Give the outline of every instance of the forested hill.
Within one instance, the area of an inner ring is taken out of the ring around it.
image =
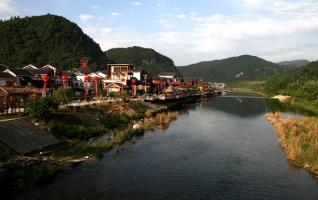
[[[259,80],[263,79],[268,76],[274,74],[275,72],[279,72],[283,70],[283,68],[275,63],[269,62],[260,58],[254,56],[246,55],[241,56],[228,58],[226,59],[202,62],[182,67],[178,67],[179,70],[184,77],[189,79],[193,78],[194,79],[198,78],[207,81],[225,82],[229,82],[245,80]]]
[[[31,63],[37,66],[42,66],[46,64],[50,64],[54,66],[59,66],[66,70],[78,66],[80,58],[85,56],[89,58],[90,67],[100,67],[104,68],[108,60],[98,44],[93,41],[89,36],[84,33],[79,26],[61,16],[49,15],[20,18],[14,18],[4,21],[0,21],[0,42],[1,46],[0,51],[0,62],[7,65],[15,67],[21,67]]]
[[[282,66],[286,68],[284,69],[288,70],[286,71],[296,69],[300,67],[304,66],[310,63],[308,60],[294,60],[290,61],[286,61],[278,62],[277,64]]]
[[[264,89],[266,93],[273,95],[278,94],[283,94],[290,95],[294,97],[303,98],[309,100],[318,100],[318,61],[315,62],[312,62],[305,66],[295,70],[288,72],[285,74],[276,74],[268,78],[264,85]]]
[[[117,48],[111,49],[105,52],[106,56],[110,59],[111,62],[118,63],[128,63],[132,64],[136,67],[142,68],[151,74],[156,74],[164,72],[173,72],[178,73],[178,71],[172,59],[169,58],[163,55],[162,55],[154,50],[149,48],[145,48],[134,46],[135,47],[121,48]]]

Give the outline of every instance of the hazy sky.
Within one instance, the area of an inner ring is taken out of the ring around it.
[[[259,56],[268,60],[275,61],[294,59],[301,59],[318,60],[318,0],[72,0],[0,0],[0,19],[6,19],[14,15],[26,16],[47,14],[48,13],[61,15],[76,23],[105,50],[115,47],[140,46],[153,48],[161,53],[171,57],[178,66],[206,60],[221,59],[227,57],[248,54]]]

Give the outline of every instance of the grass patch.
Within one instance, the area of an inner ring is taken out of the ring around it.
[[[287,155],[287,158],[292,161],[296,165],[307,169],[318,176],[318,117],[291,118],[287,119],[282,118],[281,114],[275,114],[268,114],[267,119],[274,125],[277,130],[279,136],[280,142],[283,148]]]

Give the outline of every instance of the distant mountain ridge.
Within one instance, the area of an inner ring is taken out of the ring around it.
[[[228,58],[220,60],[207,61],[177,68],[186,79],[203,79],[204,81],[227,82],[239,81],[244,80],[261,80],[268,76],[277,72],[282,72],[283,68],[277,64],[270,62],[255,56],[247,55],[243,55],[241,56]]]
[[[303,59],[299,60],[285,61],[284,61],[276,63],[279,65],[286,67],[285,69],[287,70],[291,70],[296,69],[300,67],[304,66],[310,63],[310,61]]]
[[[153,49],[134,46],[135,47],[121,48],[114,48],[107,51],[105,51],[105,55],[109,58],[111,62],[116,63],[126,63],[133,64],[135,67],[143,69],[151,74],[156,74],[164,72],[168,72],[179,73],[172,59],[169,58],[157,52]]]
[[[17,17],[4,21],[0,21],[0,42],[1,46],[0,51],[0,59],[1,63],[14,67],[21,67],[31,63],[37,66],[42,66],[48,64],[64,69],[69,69],[79,66],[79,61],[81,57],[89,57],[89,66],[96,68],[102,68],[104,69],[107,62],[107,58],[97,43],[82,31],[79,26],[63,17],[49,14],[47,15],[37,16],[21,18]]]

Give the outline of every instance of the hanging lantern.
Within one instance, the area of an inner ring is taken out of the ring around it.
[[[49,77],[48,75],[44,75],[43,74],[42,79],[44,82],[48,82],[50,78]]]
[[[84,81],[90,81],[90,75],[89,77],[88,75],[84,77]]]
[[[94,76],[93,79],[94,81],[98,81],[99,79],[99,77],[98,76]]]
[[[42,79],[44,82],[42,92],[42,97],[45,97],[45,94],[47,83],[49,80],[50,79],[48,75],[44,75],[43,74]]]
[[[63,81],[63,86],[65,90],[67,87],[68,76],[64,74],[64,75],[61,76],[61,80]]]
[[[132,78],[131,81],[132,84],[134,85],[136,82],[137,81],[136,78]]]

